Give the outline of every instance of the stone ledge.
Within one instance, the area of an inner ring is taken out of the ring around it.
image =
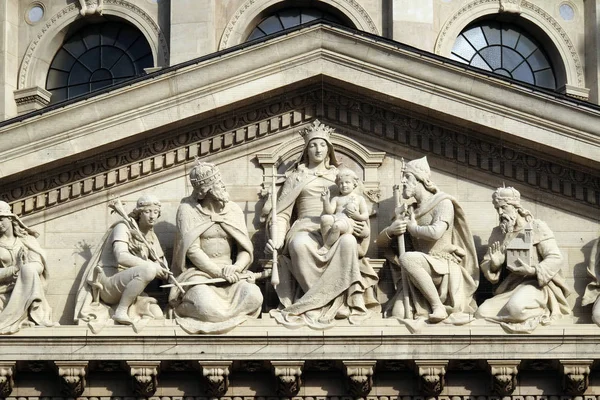
[[[600,327],[589,324],[560,324],[537,328],[534,334],[507,334],[499,326],[481,321],[464,326],[428,326],[417,334],[410,334],[407,328],[394,319],[371,318],[368,326],[351,326],[346,322],[341,322],[331,330],[319,331],[303,328],[293,330],[277,325],[275,321],[268,317],[248,322],[223,335],[189,335],[171,321],[156,322],[137,334],[128,326],[107,327],[95,336],[86,326],[62,326],[50,328],[28,328],[0,340],[0,360],[155,360],[257,360],[316,359],[349,360],[372,359],[376,360],[455,359],[553,359],[570,360],[600,354]]]

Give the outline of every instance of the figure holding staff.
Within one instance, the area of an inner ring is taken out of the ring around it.
[[[378,238],[378,245],[388,247],[394,238],[409,232],[414,251],[403,252],[392,266],[398,275],[402,277],[402,296],[397,292],[388,310],[388,315],[396,318],[407,319],[411,318],[411,310],[414,319],[424,319],[431,323],[441,322],[447,319],[449,323],[459,324],[469,322],[476,309],[476,304],[473,297],[479,281],[479,272],[473,239],[465,219],[464,213],[454,198],[440,191],[430,179],[431,175],[427,159],[423,158],[408,162],[402,178],[402,195],[404,199],[414,198],[414,203],[408,210],[409,218],[399,218],[381,232]],[[409,302],[411,309],[406,309]]]

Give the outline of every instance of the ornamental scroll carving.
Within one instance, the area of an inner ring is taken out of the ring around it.
[[[274,375],[276,379],[276,393],[282,396],[292,397],[297,395],[302,385],[302,372],[304,365],[304,361],[271,361]]]

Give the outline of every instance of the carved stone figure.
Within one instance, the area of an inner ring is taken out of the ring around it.
[[[521,206],[520,194],[515,188],[497,188],[492,197],[494,206],[500,218],[500,225],[494,228],[488,242],[489,248],[481,264],[482,273],[492,283],[500,283],[496,289],[493,297],[485,301],[478,309],[476,317],[499,323],[509,332],[531,332],[539,323],[546,324],[557,318],[572,314],[566,297],[569,293],[561,273],[563,259],[552,232],[544,222],[533,218],[532,214]]]
[[[28,228],[11,210],[10,205],[0,200],[0,334],[12,334],[24,327],[37,325],[46,326],[54,326],[52,319],[52,310],[45,297],[45,293],[48,277],[48,272],[45,254],[37,242],[38,233]]]
[[[341,168],[338,172],[336,179],[336,184],[340,194],[330,199],[330,193],[328,188],[324,189],[321,195],[323,203],[323,214],[321,217],[321,233],[324,240],[324,246],[319,250],[322,254],[326,253],[339,238],[341,234],[353,233],[354,229],[354,221],[368,221],[369,217],[369,213],[367,204],[364,198],[354,192],[358,184],[358,178],[354,171],[346,168]]]
[[[406,199],[414,198],[415,202],[407,210],[408,217],[404,216],[397,219],[379,234],[378,244],[387,248],[397,241],[398,236],[408,232],[414,249],[392,258],[392,275],[397,288],[395,296],[389,301],[386,315],[404,320],[415,319],[419,320],[426,319],[430,322],[439,322],[447,319],[451,315],[447,322],[457,324],[469,322],[470,316],[477,309],[473,296],[480,280],[474,243],[462,209],[453,197],[440,191],[430,179],[431,174],[427,159],[423,157],[406,164],[406,169],[402,179],[402,196]]]
[[[248,234],[244,215],[240,207],[229,200],[229,196],[218,170],[213,164],[199,163],[190,171],[190,181],[194,189],[192,195],[183,199],[178,209],[176,218],[177,230],[174,250],[173,269],[183,271],[177,280],[185,287],[185,295],[175,286],[170,292],[169,301],[178,322],[189,333],[214,333],[227,331],[242,323],[249,318],[257,317],[261,309],[263,298],[259,288],[254,282],[253,275],[246,272],[253,259],[253,247]]]
[[[592,321],[600,326],[600,239],[597,239],[594,243],[590,255],[590,259],[587,271],[592,280],[587,286],[582,301],[582,306],[593,304],[592,311]]]
[[[377,276],[365,257],[368,248],[370,231],[368,221],[363,222],[355,221],[353,233],[342,233],[326,252],[319,251],[324,245],[320,224],[322,209],[321,194],[327,187],[335,197],[338,193],[335,184],[338,163],[330,139],[331,129],[316,121],[313,125],[302,132],[305,144],[301,157],[290,169],[278,198],[276,208],[278,212],[275,223],[276,235],[268,240],[265,252],[269,255],[274,250],[281,250],[278,260],[278,272],[281,282],[275,287],[281,304],[279,308],[271,311],[271,315],[280,323],[288,327],[308,326],[317,329],[325,329],[332,326],[336,319],[349,319],[350,323],[358,323],[380,309],[372,288],[377,283]],[[269,210],[265,209],[263,213],[268,214]]]
[[[80,14],[84,17],[88,15],[92,15],[98,13],[96,14],[102,15],[103,7],[103,0],[79,0],[80,5],[81,9],[80,10]]]
[[[160,201],[153,195],[144,195],[137,200],[136,207],[128,216],[112,225],[104,236],[99,247],[90,260],[79,289],[75,311],[75,320],[87,322],[92,331],[97,332],[110,322],[110,318],[119,324],[133,325],[136,330],[141,328],[152,319],[162,318],[162,313],[156,299],[146,296],[143,292],[148,284],[156,278],[164,279],[168,278],[167,271],[158,264],[165,261],[163,252],[153,228],[160,216],[161,208]],[[131,221],[135,221],[135,227]]]

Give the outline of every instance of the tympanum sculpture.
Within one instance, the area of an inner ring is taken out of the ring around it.
[[[52,321],[52,310],[45,296],[48,274],[45,254],[36,239],[38,233],[27,227],[11,210],[10,205],[0,200],[0,334],[12,334],[24,327],[37,325],[44,326],[51,326],[55,325]]]
[[[587,286],[582,301],[582,306],[593,304],[592,309],[592,321],[600,326],[600,239],[594,240],[594,243],[591,252],[587,271],[592,280]]]
[[[275,249],[280,251],[278,273],[280,279],[276,289],[280,302],[279,308],[271,311],[271,315],[280,323],[288,327],[308,326],[317,329],[325,329],[334,325],[336,319],[349,319],[350,323],[358,323],[370,316],[373,311],[379,311],[379,304],[374,295],[373,287],[377,281],[377,276],[365,257],[368,248],[370,231],[368,220],[364,222],[355,221],[352,233],[344,233],[323,252],[324,240],[320,226],[322,211],[321,195],[325,188],[337,197],[337,188],[334,184],[338,170],[338,164],[330,138],[332,130],[316,120],[309,128],[302,131],[305,144],[300,157],[287,172],[285,182],[278,196],[276,208],[278,212],[274,226],[277,234],[267,242],[266,253],[270,254]],[[270,210],[264,209],[264,215],[268,214]]]
[[[103,238],[99,247],[89,262],[79,289],[75,311],[75,320],[86,322],[92,331],[97,332],[112,320],[118,324],[133,325],[136,330],[140,329],[152,319],[162,318],[162,312],[155,299],[143,293],[147,285],[156,278],[167,279],[167,272],[159,263],[165,263],[164,254],[154,230],[161,213],[161,203],[154,195],[144,195],[137,200],[135,208],[129,215],[112,225]]]
[[[260,313],[263,298],[259,288],[254,282],[254,276],[246,271],[253,261],[253,246],[248,234],[244,214],[237,204],[229,200],[229,196],[219,171],[215,165],[199,162],[191,171],[189,176],[193,189],[192,194],[181,201],[176,216],[177,234],[175,239],[173,269],[182,271],[178,279],[187,292],[183,294],[179,288],[173,287],[168,298],[175,317],[183,329],[191,333],[214,333],[227,331]]]
[[[450,323],[459,324],[469,322],[476,309],[476,304],[473,297],[479,283],[479,272],[474,243],[463,210],[452,196],[440,191],[431,180],[431,173],[426,157],[407,162],[402,179],[402,195],[404,199],[414,199],[414,203],[388,227],[381,232],[378,238],[378,245],[385,247],[391,246],[399,236],[408,233],[414,250],[405,252],[393,258],[392,273],[397,289],[395,295],[388,303],[385,315],[403,320],[427,320],[434,323],[446,320]]]
[[[532,214],[521,205],[520,193],[512,187],[504,187],[496,190],[492,195],[493,204],[500,218],[500,225],[494,228],[488,241],[489,248],[481,264],[481,268],[485,277],[492,283],[499,283],[493,297],[481,304],[475,316],[499,323],[509,332],[531,332],[540,324],[547,324],[557,318],[572,314],[566,297],[569,293],[561,273],[563,259],[553,233],[543,221],[533,218]],[[507,275],[502,275],[505,268]]]

